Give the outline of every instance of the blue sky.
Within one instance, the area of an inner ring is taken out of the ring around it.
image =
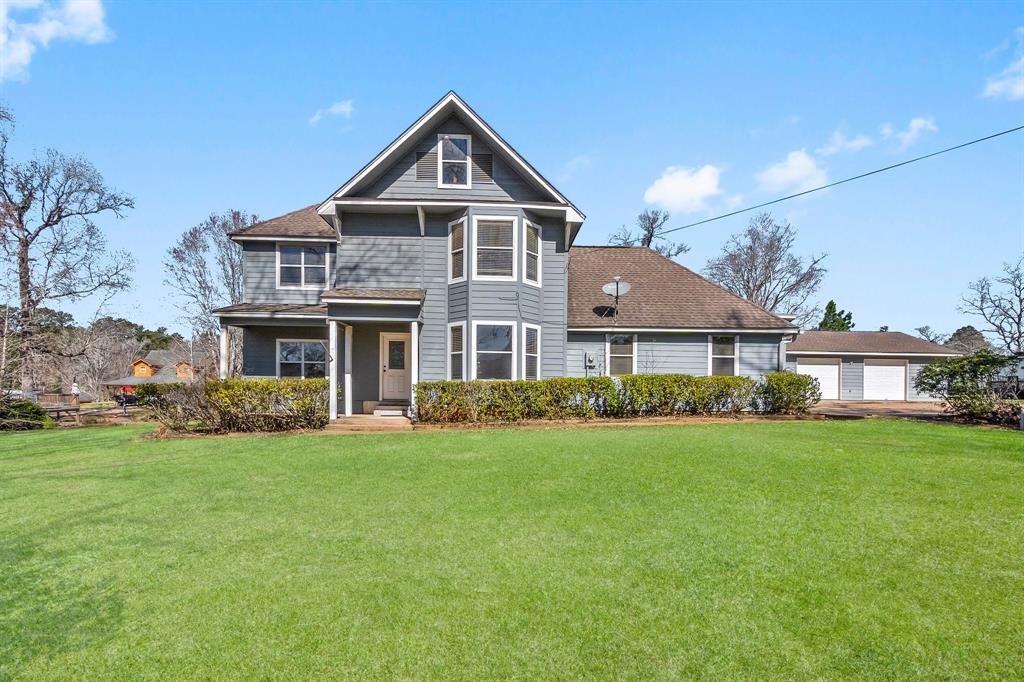
[[[88,2],[66,7],[59,2],[7,0],[1,97],[19,119],[12,151],[21,158],[48,146],[89,157],[114,187],[135,195],[137,208],[124,220],[101,220],[112,246],[130,249],[138,259],[137,288],[116,298],[109,311],[150,325],[176,326],[172,292],[162,285],[161,257],[179,233],[212,212],[238,207],[268,218],[324,199],[446,91],[453,88],[589,216],[578,243],[604,244],[609,234],[647,207],[667,207],[677,226],[1024,123],[1024,3],[849,4],[365,4]],[[911,329],[924,324],[948,332],[969,320],[954,310],[967,282],[1024,253],[1024,134],[1019,133],[776,207],[774,213],[798,227],[800,251],[827,252],[829,273],[819,297],[852,311],[858,329]],[[750,216],[737,216],[679,233],[693,249],[678,260],[697,271]],[[90,318],[92,302],[71,308],[79,319]]]

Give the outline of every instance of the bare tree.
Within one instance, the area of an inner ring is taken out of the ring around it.
[[[919,337],[930,342],[942,345],[948,337],[945,335],[933,330],[928,324],[914,329]]]
[[[810,299],[819,289],[827,270],[822,264],[827,254],[803,258],[793,254],[797,231],[787,222],[778,224],[769,213],[760,213],[751,219],[745,231],[732,236],[724,246],[722,255],[708,261],[704,273],[707,278],[734,293],[774,313],[793,316],[796,324],[804,326],[816,317],[819,308]]]
[[[36,311],[43,305],[78,300],[96,294],[107,296],[129,287],[134,261],[126,251],[107,252],[105,237],[92,220],[95,216],[109,212],[121,219],[126,209],[134,207],[133,199],[108,187],[95,167],[84,158],[67,156],[51,148],[24,163],[15,163],[7,154],[13,118],[7,110],[0,112],[0,247],[7,258],[14,259],[19,299],[18,332],[22,358],[20,370],[22,390],[32,389],[29,356],[49,354],[53,350],[40,345],[34,319]]]
[[[220,214],[213,213],[201,223],[185,231],[174,245],[169,248],[164,259],[165,283],[174,288],[178,295],[177,306],[182,314],[182,319],[191,327],[193,335],[207,358],[219,357],[219,321],[212,311],[217,308],[242,302],[244,293],[242,269],[242,249],[229,238],[230,233],[259,222],[259,218],[242,211],[230,210]],[[241,372],[241,335],[232,334],[232,376]]]
[[[74,355],[58,356],[56,366],[62,385],[69,385],[73,380],[78,383],[84,395],[96,399],[102,395],[104,381],[128,374],[131,362],[140,357],[145,341],[141,334],[143,327],[122,318],[99,317],[86,326],[72,326],[65,333],[65,347],[76,349]]]
[[[966,294],[962,298],[959,308],[960,312],[980,317],[988,326],[980,331],[987,333],[996,339],[1000,348],[1004,351],[1018,355],[1024,353],[1024,254],[1013,264],[1004,262],[1001,274],[992,278],[983,277],[971,283]]]
[[[981,332],[971,325],[965,325],[954,331],[945,342],[945,346],[964,353],[972,354],[980,350],[984,350],[993,351],[994,349],[992,345]]]
[[[625,226],[621,226],[618,231],[609,238],[609,244],[621,246],[642,246],[651,248],[667,258],[674,258],[689,251],[689,247],[684,243],[676,243],[668,240],[661,235],[661,230],[670,218],[670,213],[657,209],[647,209],[638,215],[636,221],[636,231]]]

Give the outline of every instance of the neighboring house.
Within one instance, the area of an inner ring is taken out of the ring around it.
[[[416,382],[446,379],[519,379],[636,373],[738,374],[755,378],[785,365],[785,340],[798,331],[791,323],[729,293],[647,248],[574,247],[585,216],[454,93],[448,93],[325,201],[235,232],[232,237],[243,249],[245,302],[217,310],[221,324],[221,375],[228,373],[228,327],[242,328],[244,377],[329,377],[332,415],[406,409]],[[600,287],[618,276],[633,286],[615,309]]]
[[[181,383],[193,381],[196,370],[192,363],[183,359],[177,354],[170,350],[151,350],[144,357],[137,359],[131,363],[132,373],[128,376],[107,380],[104,384],[109,391],[123,393],[132,393],[136,385],[151,383]]]
[[[819,381],[823,400],[932,400],[932,396],[918,393],[914,388],[914,382],[922,367],[941,358],[961,355],[945,347],[901,332],[821,331],[804,331],[787,347],[786,366],[790,370],[816,377]]]

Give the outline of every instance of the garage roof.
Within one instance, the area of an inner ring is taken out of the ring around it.
[[[787,347],[787,352],[795,354],[878,355],[954,356],[961,355],[952,349],[901,332],[861,331],[823,331],[813,330],[801,332]]]

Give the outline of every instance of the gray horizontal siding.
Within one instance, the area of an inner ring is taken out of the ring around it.
[[[420,306],[390,305],[342,304],[328,304],[328,317],[342,321],[352,320],[356,323],[361,320],[368,319],[381,320],[396,319],[410,322],[420,318]]]
[[[600,376],[604,374],[605,346],[605,334],[575,333],[568,333],[566,347],[566,366],[565,375],[571,377]],[[585,359],[587,353],[593,353],[595,361],[595,368],[587,370]]]
[[[468,286],[466,282],[462,282],[448,286],[448,308],[449,321],[465,320],[468,315]]]
[[[245,303],[291,303],[314,304],[319,303],[322,290],[312,289],[277,288],[277,265],[276,242],[244,242],[242,246],[243,250],[243,275]],[[328,253],[328,280],[335,260]],[[315,244],[316,247],[324,244]]]
[[[636,362],[637,372],[641,374],[687,374],[700,376],[708,374],[708,342],[706,334],[694,334],[678,333],[676,334],[638,334],[637,339],[637,355]]]
[[[566,376],[567,271],[568,257],[564,244],[564,229],[550,220],[550,224],[542,222],[542,286],[540,302],[540,315],[542,327],[542,377]]]
[[[770,335],[740,334],[739,339],[739,375],[748,377],[757,380],[767,373],[777,371],[779,367],[779,354],[782,335]]]
[[[456,198],[473,200],[530,202],[550,200],[509,166],[501,156],[488,147],[483,140],[474,135],[472,142],[473,155],[492,154],[492,182],[481,182],[477,179],[483,177],[479,169],[475,169],[472,189],[437,188],[436,172],[428,179],[422,170],[417,178],[417,154],[430,154],[424,160],[436,159],[437,135],[441,133],[454,134],[471,134],[468,129],[457,117],[453,116],[423,135],[416,144],[415,149],[398,160],[367,187],[356,192],[355,196],[392,199],[449,199]]]

